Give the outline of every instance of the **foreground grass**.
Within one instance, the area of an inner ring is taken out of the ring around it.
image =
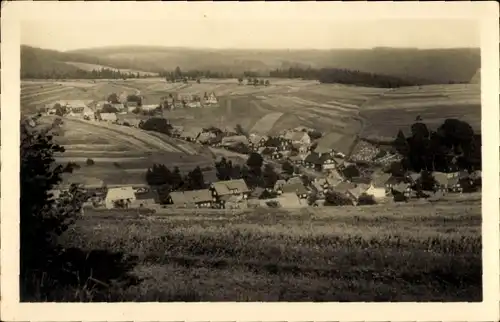
[[[75,247],[90,251],[100,249],[120,254],[121,261],[133,261],[126,273],[135,279],[135,283],[119,284],[120,276],[116,276],[119,270],[104,260],[97,260],[95,268],[87,268],[90,274],[81,277],[79,286],[53,287],[49,295],[37,300],[83,301],[482,301],[481,240],[481,213],[480,200],[436,204],[308,209],[287,212],[278,210],[245,211],[237,213],[210,211],[194,213],[183,210],[164,215],[144,217],[132,212],[112,213],[99,212],[88,213],[74,230],[61,237],[65,247]],[[101,273],[107,268],[114,271],[114,275]],[[89,284],[88,276],[97,281]]]

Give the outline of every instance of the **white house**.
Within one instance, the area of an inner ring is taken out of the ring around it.
[[[93,120],[95,116],[95,112],[90,108],[89,107],[85,107],[85,110],[84,108],[82,115],[83,113],[83,117],[86,117],[92,120]]]
[[[117,204],[121,203],[123,207],[127,207],[136,201],[136,196],[133,187],[119,187],[117,188],[109,188],[105,200],[105,205],[107,209],[116,208]]]
[[[102,121],[111,122],[116,122],[117,120],[117,115],[114,113],[100,113],[100,118]]]
[[[283,137],[286,140],[288,140],[295,144],[299,144],[302,145],[307,146],[311,144],[311,139],[307,132],[297,131],[287,131]]]

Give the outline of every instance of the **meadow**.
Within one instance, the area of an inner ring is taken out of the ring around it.
[[[236,211],[162,209],[152,216],[134,211],[103,211],[87,210],[74,229],[61,236],[61,243],[68,248],[78,248],[86,254],[85,273],[78,275],[80,280],[64,287],[60,285],[50,293],[49,298],[67,301],[416,301],[482,301],[481,224],[480,196],[431,203],[380,205],[369,207],[332,207],[295,210],[244,210]],[[89,250],[101,256],[88,255]],[[100,259],[93,264],[91,259],[96,257]]]

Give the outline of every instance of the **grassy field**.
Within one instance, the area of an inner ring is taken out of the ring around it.
[[[362,137],[394,137],[400,129],[408,133],[411,124],[415,121],[416,116],[420,115],[424,122],[431,128],[437,128],[446,118],[456,118],[468,122],[477,132],[481,132],[481,113],[480,84],[460,84],[458,85],[439,85],[416,87],[401,88],[383,94],[379,97],[369,101],[362,106],[360,115],[365,121],[365,126],[362,132]]]
[[[358,301],[481,301],[482,287],[481,236],[481,217],[480,196],[466,199],[446,201],[435,204],[380,205],[369,207],[334,207],[288,211],[280,210],[218,211],[166,210],[153,216],[143,216],[133,212],[87,212],[76,228],[63,235],[61,241],[67,247],[106,251],[123,260],[120,265],[116,260],[109,264],[102,258],[92,267],[89,259],[87,269],[100,284],[95,284],[81,276],[81,284],[53,289],[51,297],[72,301]],[[127,279],[127,286],[119,283]]]

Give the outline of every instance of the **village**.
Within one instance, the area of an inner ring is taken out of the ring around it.
[[[368,205],[391,202],[407,202],[413,199],[428,198],[438,198],[448,193],[463,193],[477,191],[481,184],[481,170],[469,172],[451,168],[446,172],[432,172],[423,177],[422,173],[403,172],[391,170],[402,158],[394,149],[374,145],[359,139],[355,142],[338,142],[334,148],[326,136],[312,128],[298,127],[273,136],[264,136],[253,133],[246,133],[240,128],[227,127],[220,129],[213,126],[209,128],[182,127],[168,122],[168,129],[163,132],[175,138],[216,149],[225,149],[243,156],[258,155],[265,164],[271,165],[276,173],[272,185],[250,187],[243,178],[221,180],[210,178],[203,189],[183,191],[169,191],[167,198],[160,198],[157,187],[145,185],[102,187],[85,187],[89,193],[88,207],[112,209],[117,208],[144,208],[159,209],[163,207],[188,208],[242,209],[252,207],[275,207],[290,208],[354,205]],[[110,95],[107,101],[88,102],[84,101],[59,101],[48,105],[45,110],[46,114],[81,118],[87,121],[105,122],[142,129],[145,120],[126,116],[141,113],[150,118],[162,118],[162,110],[182,108],[205,108],[217,106],[218,100],[214,93],[205,93],[201,99],[197,94],[181,95],[169,94],[157,104],[142,105],[143,98],[139,95]],[[431,180],[431,186],[421,183]],[[62,191],[53,191],[56,197]]]

